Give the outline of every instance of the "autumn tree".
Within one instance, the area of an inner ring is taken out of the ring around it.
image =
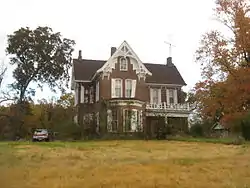
[[[63,91],[68,85],[69,79],[70,77],[68,72],[71,66],[71,56],[73,51],[74,41],[66,38],[63,38],[59,32],[53,32],[52,28],[46,27],[39,27],[33,30],[27,27],[25,28],[21,28],[12,34],[8,35],[8,42],[6,50],[7,53],[10,57],[10,64],[14,66],[13,76],[15,80],[11,85],[11,87],[15,92],[19,109],[19,113],[24,112],[24,109],[27,109],[26,101],[29,101],[35,94],[35,88],[30,87],[30,83],[35,83],[42,89],[44,84],[48,85],[51,90],[54,91],[58,88]]]
[[[203,35],[199,49],[197,51],[197,61],[201,64],[203,80],[196,84],[195,91],[195,97],[198,102],[198,108],[204,118],[212,119],[214,121],[221,121],[228,125],[230,121],[244,116],[250,109],[250,47],[250,32],[249,1],[245,0],[217,0],[216,3],[215,13],[217,20],[221,22],[228,30],[228,33],[223,33],[218,30],[211,31]]]

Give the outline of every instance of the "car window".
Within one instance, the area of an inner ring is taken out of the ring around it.
[[[33,133],[38,134],[47,134],[49,132],[46,130],[37,130]]]

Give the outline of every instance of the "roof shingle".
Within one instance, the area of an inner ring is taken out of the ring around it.
[[[146,80],[147,83],[172,84],[182,85],[186,85],[186,84],[178,70],[175,66],[169,66],[162,64],[158,64],[144,63],[144,64],[148,70],[152,73],[152,76],[147,77]],[[102,60],[97,60],[81,59],[83,60],[73,59],[73,64],[75,80],[91,80],[91,79],[99,68],[100,68],[104,65],[106,61]]]

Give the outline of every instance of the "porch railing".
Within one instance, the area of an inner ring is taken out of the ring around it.
[[[168,104],[165,102],[158,104],[154,104],[150,103],[146,104],[146,109],[149,110],[162,110],[177,111],[190,111],[191,109],[191,105],[189,103],[181,104]]]

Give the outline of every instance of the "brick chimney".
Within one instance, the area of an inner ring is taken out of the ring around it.
[[[174,66],[173,62],[172,61],[172,57],[168,57],[167,60],[167,64],[165,65],[170,66]]]
[[[78,59],[81,60],[82,58],[82,52],[83,51],[79,50]]]
[[[111,56],[116,52],[117,48],[115,47],[111,47]]]

